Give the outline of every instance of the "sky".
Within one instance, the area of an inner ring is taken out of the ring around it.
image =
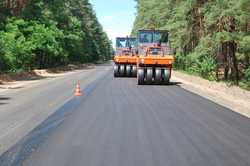
[[[93,6],[96,13],[99,21],[102,25],[104,29],[104,30],[108,35],[110,39],[112,39],[114,45],[115,39],[117,37],[124,37],[129,36],[132,30],[134,19],[135,21],[136,7],[135,9],[136,4],[134,0],[90,0],[90,2]]]

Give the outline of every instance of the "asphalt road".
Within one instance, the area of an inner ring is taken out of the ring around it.
[[[0,165],[49,166],[250,166],[250,119],[242,116],[212,102],[185,90],[174,84],[169,86],[137,86],[135,78],[113,78],[111,70],[84,89],[85,95],[79,98],[74,98],[69,101],[39,126],[26,136],[17,144],[10,149],[0,157]]]
[[[18,88],[4,91],[0,91],[0,155],[7,150],[16,143],[38,125],[46,119],[58,109],[73,98],[76,84],[77,80],[81,82],[81,88],[83,88],[97,79],[108,73],[108,70],[110,70],[110,66],[104,65],[99,65],[92,69],[85,69],[73,72],[68,73],[63,76],[52,78],[41,79],[31,83],[20,86]]]

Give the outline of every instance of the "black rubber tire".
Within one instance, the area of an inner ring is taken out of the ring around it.
[[[132,77],[136,77],[137,75],[137,66],[135,65],[132,66],[132,72],[131,70]]]
[[[119,74],[121,77],[125,76],[125,66],[124,65],[120,65],[119,72]]]
[[[164,85],[168,85],[170,82],[170,69],[164,69],[163,72],[163,83]]]
[[[138,73],[137,77],[138,81],[138,85],[143,85],[144,83],[144,69],[138,69],[138,72],[137,75]]]
[[[119,75],[119,66],[118,65],[114,65],[114,77],[118,77]]]
[[[151,68],[147,68],[146,71],[146,83],[148,84],[152,84],[153,73],[153,69]]]
[[[157,68],[155,71],[155,79],[154,79],[156,84],[161,84],[162,78],[162,73],[161,75],[162,72],[160,68]]]
[[[131,77],[131,67],[132,66],[128,65],[126,67],[126,75],[127,77]]]

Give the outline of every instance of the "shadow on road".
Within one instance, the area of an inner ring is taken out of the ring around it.
[[[182,82],[170,82],[169,85],[172,86],[178,86],[182,84]]]
[[[5,100],[10,100],[12,98],[6,97],[4,97],[0,96],[0,101]]]
[[[6,102],[5,101],[12,99],[10,97],[6,97],[0,96],[0,106],[3,105],[9,104]],[[3,102],[2,103],[2,101],[3,101]]]
[[[141,86],[167,86],[165,87],[172,86],[179,86],[183,83],[181,82],[171,82],[168,84],[158,84],[154,83],[150,84],[145,83],[144,85],[138,85]]]
[[[169,84],[159,84],[155,83],[149,84],[146,83],[142,85],[139,86],[141,86],[145,85],[146,86],[179,86],[184,83],[181,82],[171,81],[170,80]],[[130,79],[135,81],[136,84],[137,82],[137,81],[136,77],[117,77],[113,79]]]

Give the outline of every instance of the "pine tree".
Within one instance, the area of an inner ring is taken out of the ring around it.
[[[211,79],[218,79],[222,78],[219,74],[222,68],[224,74],[223,79],[235,81],[236,85],[241,78],[247,77],[246,71],[248,71],[250,62],[249,54],[250,36],[250,0],[216,0],[212,1],[204,0],[152,0],[137,0],[137,14],[132,33],[135,37],[137,31],[140,29],[161,29],[168,30],[171,34],[171,39],[172,45],[177,48],[176,67],[200,74],[204,77]]]

